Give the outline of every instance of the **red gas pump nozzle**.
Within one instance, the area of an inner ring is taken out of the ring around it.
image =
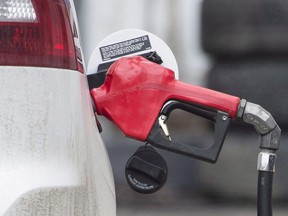
[[[122,58],[114,63],[108,70],[104,84],[98,88],[92,89],[91,93],[96,106],[97,113],[104,116],[116,124],[126,136],[142,141],[147,141],[151,144],[174,152],[183,154],[210,162],[216,162],[220,151],[229,125],[230,119],[236,117],[240,100],[238,97],[229,95],[208,89],[184,83],[175,79],[173,71],[139,56]],[[177,108],[182,109],[195,114],[199,115],[215,122],[215,128],[216,132],[214,145],[209,149],[199,149],[192,146],[174,142],[170,139],[165,127],[165,123],[171,111]]]
[[[260,135],[260,147],[261,151],[259,154],[257,168],[259,172],[258,183],[258,216],[272,216],[272,184],[273,174],[275,171],[276,151],[279,147],[280,143],[281,130],[270,113],[257,104],[250,103],[243,99],[208,89],[187,84],[176,80],[173,71],[162,66],[149,61],[142,57],[138,57],[122,58],[116,62],[109,68],[105,82],[101,87],[92,89],[91,94],[94,100],[96,106],[96,110],[99,115],[103,115],[115,123],[126,136],[142,141],[147,142],[157,147],[196,158],[208,162],[215,163],[221,150],[224,139],[231,119],[238,117],[248,124],[252,124]],[[171,138],[165,124],[170,114],[175,109],[181,109],[190,112],[208,119],[215,123],[215,137],[214,144],[208,149],[200,149],[193,146],[174,142]],[[158,178],[161,168],[157,169],[144,161],[144,166],[141,164],[141,169],[153,171],[152,177]]]
[[[213,163],[217,160],[223,144],[230,121],[236,117],[243,120],[243,122],[253,125],[260,136],[260,146],[261,151],[258,156],[257,168],[259,172],[258,179],[258,216],[272,216],[272,183],[277,155],[276,154],[280,144],[281,130],[270,113],[260,106],[249,102],[243,99],[204,88],[184,83],[175,79],[174,72],[178,75],[178,68],[173,53],[163,41],[151,33],[137,30],[124,30],[109,36],[102,41],[95,50],[87,75],[88,85],[95,103],[97,113],[113,121],[126,136],[145,142],[157,147]],[[168,170],[164,159],[149,144],[139,148],[128,161],[125,170],[125,174],[129,185],[135,190],[142,193],[151,193],[160,189],[165,183]],[[215,135],[214,143],[209,149],[199,149],[192,144],[188,145],[176,142],[170,135],[166,124],[170,114],[175,109],[181,109],[213,121],[215,125]],[[138,56],[118,59],[123,56],[130,56],[134,54]],[[167,66],[164,67],[153,62]],[[131,46],[137,48],[131,50]],[[167,68],[173,68],[173,71]],[[161,54],[161,58],[157,53]]]

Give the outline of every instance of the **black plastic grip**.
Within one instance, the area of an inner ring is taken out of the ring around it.
[[[161,110],[161,115],[165,115],[168,117],[171,112],[175,109],[181,109],[200,116],[209,119],[215,123],[215,137],[213,145],[209,149],[204,149],[185,144],[174,142],[166,137],[163,133],[160,126],[158,121],[156,121],[150,132],[148,137],[147,142],[156,147],[170,151],[180,154],[188,156],[211,163],[215,163],[217,160],[223,145],[229,125],[231,120],[228,114],[220,111],[214,110],[206,109],[189,104],[181,102],[176,101],[168,104]]]

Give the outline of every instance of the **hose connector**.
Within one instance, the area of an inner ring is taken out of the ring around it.
[[[257,169],[258,171],[273,172],[274,174],[275,170],[275,167],[277,156],[275,153],[266,151],[262,151],[258,154],[258,158]]]
[[[239,105],[237,116],[247,123],[253,125],[259,134],[260,136],[260,147],[261,149],[274,150],[278,150],[280,145],[281,130],[272,116],[269,112],[257,104],[252,103],[248,102],[247,101],[242,99]]]

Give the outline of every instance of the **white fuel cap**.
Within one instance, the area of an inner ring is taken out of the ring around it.
[[[143,30],[135,29],[127,29],[113,33],[102,40],[97,46],[93,52],[90,58],[87,69],[87,75],[89,75],[97,73],[99,65],[113,62],[122,57],[130,56],[141,55],[151,52],[156,52],[161,58],[163,62],[161,65],[170,69],[174,71],[176,79],[179,79],[179,75],[177,63],[173,53],[166,43],[158,37],[151,33]]]

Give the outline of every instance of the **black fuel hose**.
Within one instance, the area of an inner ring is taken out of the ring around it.
[[[258,176],[258,209],[257,207],[258,212],[258,216],[271,216],[273,215],[272,210],[272,194],[273,176],[273,172],[261,171],[259,171]]]

